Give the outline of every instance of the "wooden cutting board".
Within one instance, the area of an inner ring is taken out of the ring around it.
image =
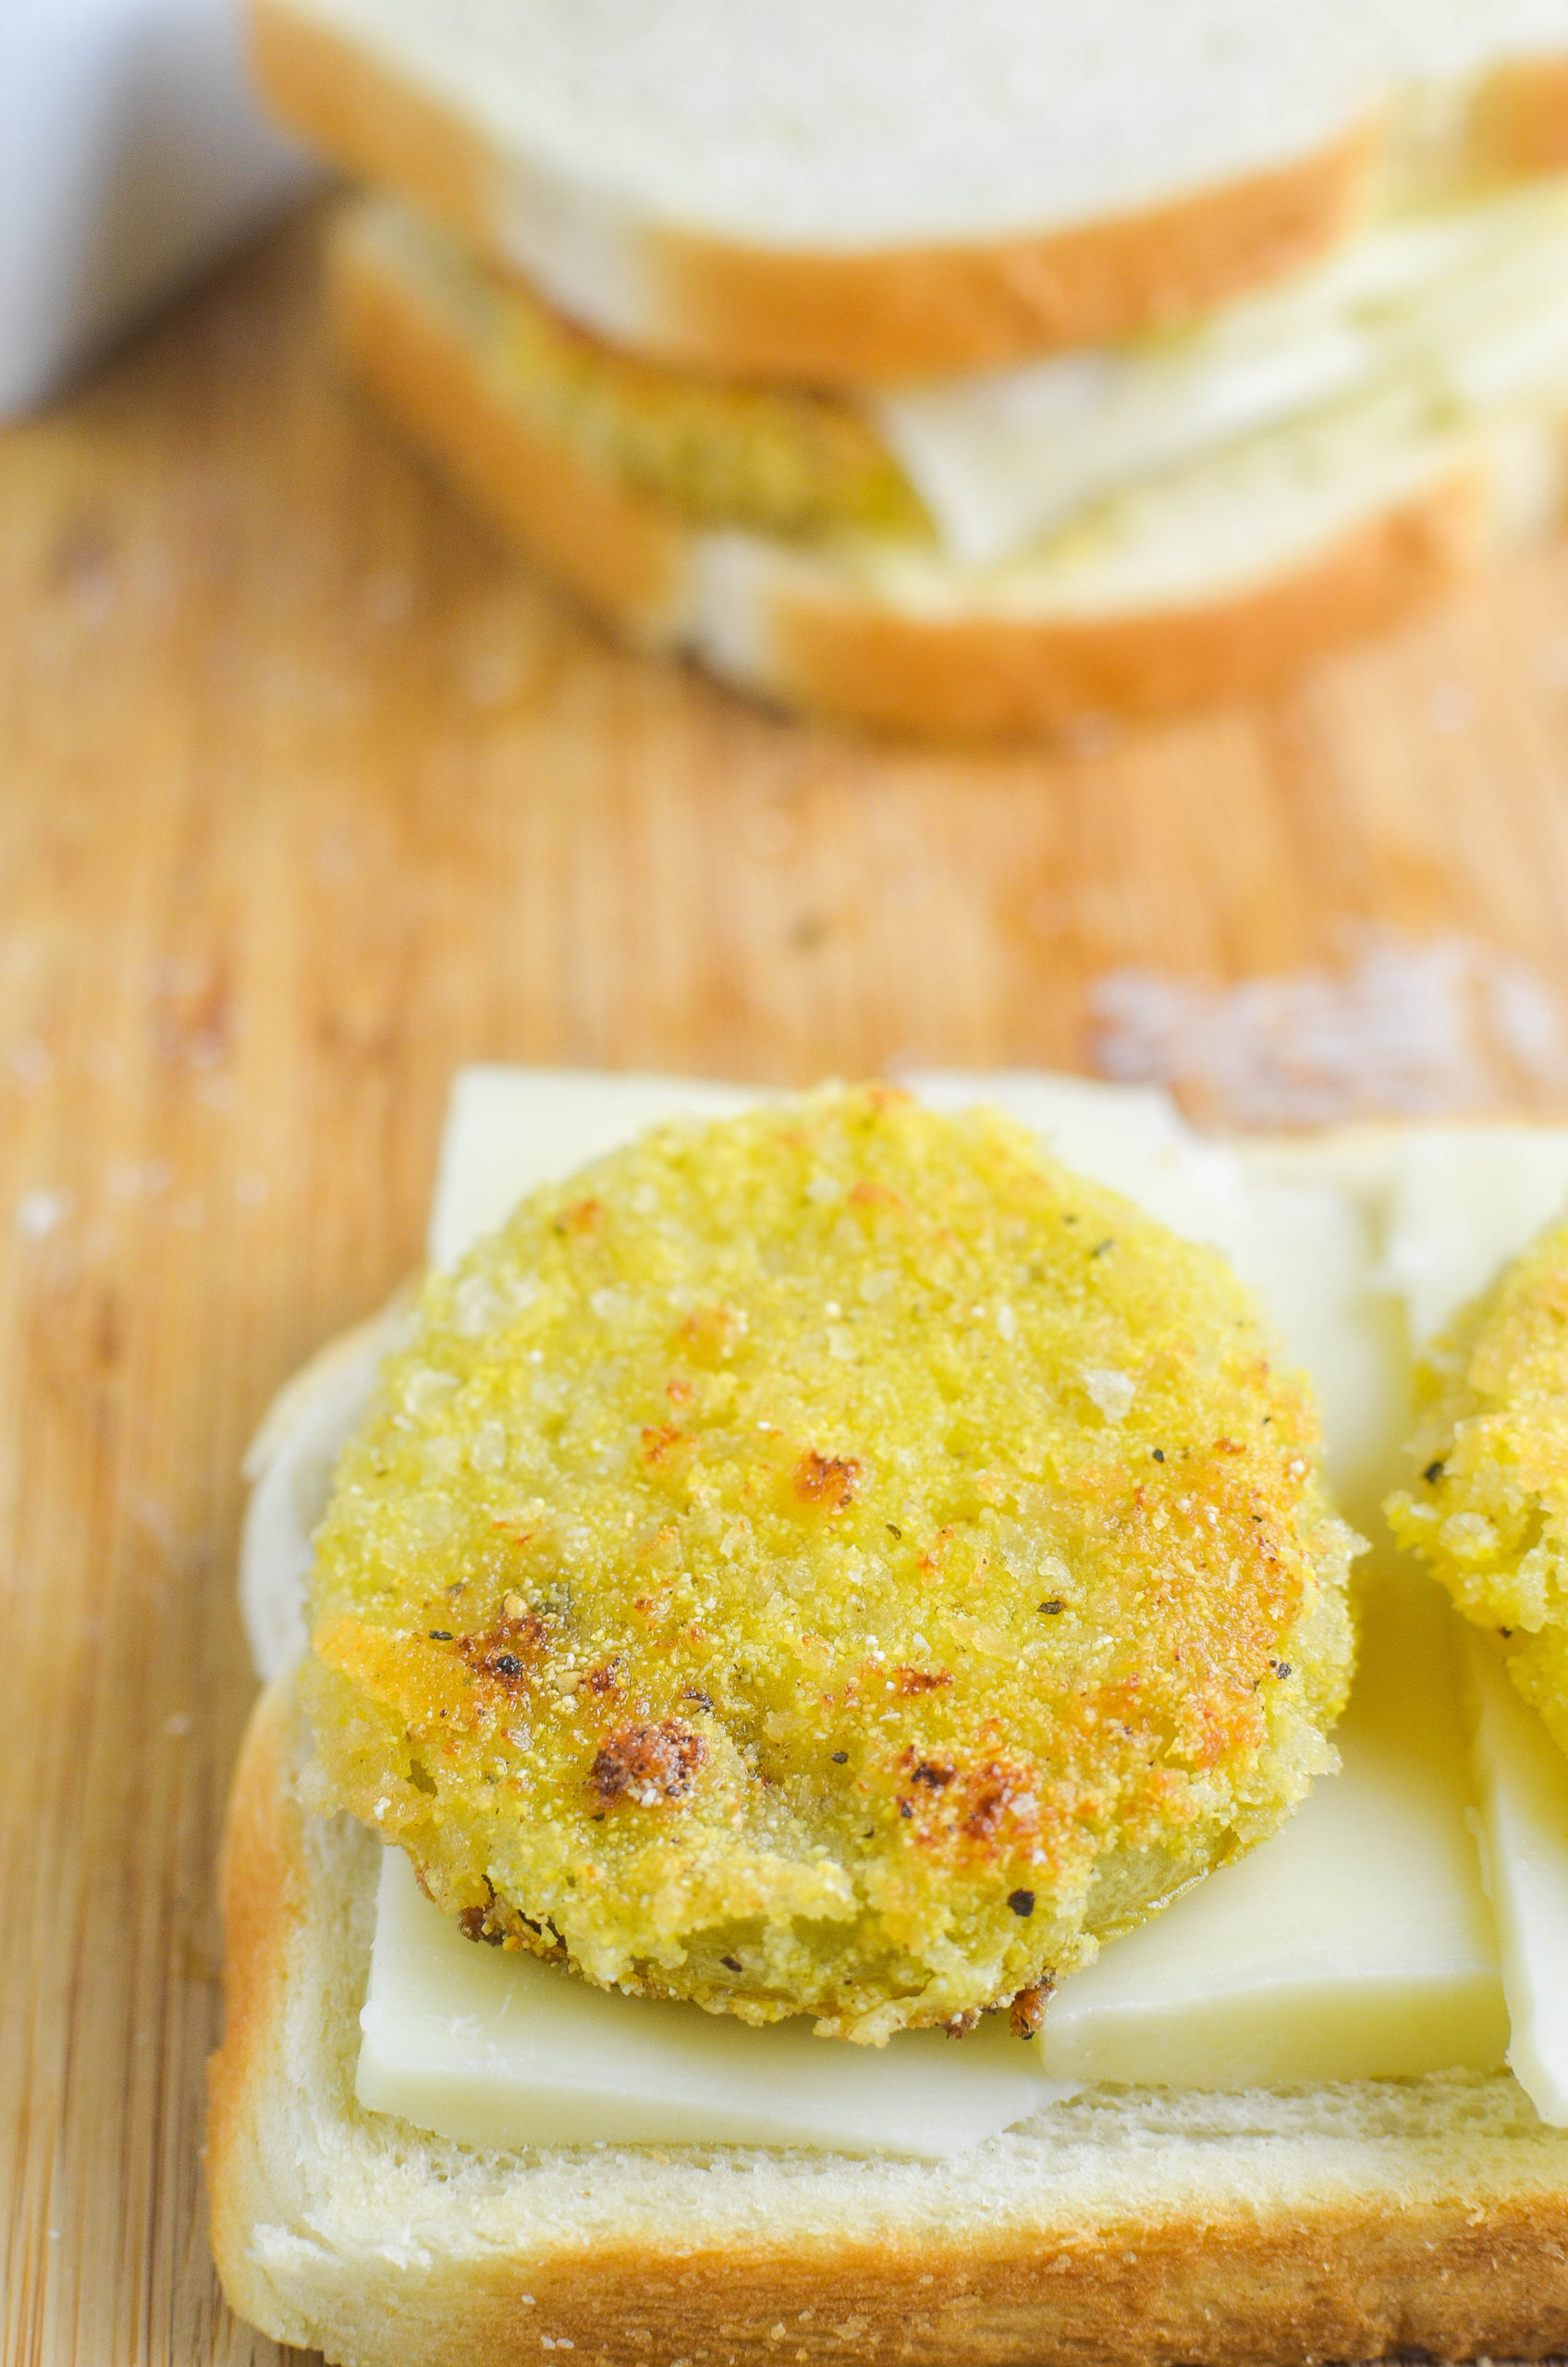
[[[59,411],[0,437],[0,2265],[6,2366],[271,2358],[219,2305],[204,2247],[200,2153],[202,2065],[218,2026],[214,1863],[225,1783],[251,1688],[231,1594],[242,1448],[272,1390],[316,1343],[371,1306],[417,1258],[447,1077],[472,1059],[635,1065],[797,1082],[897,1063],[1087,1065],[1095,1046],[1126,1069],[1175,1064],[1210,1114],[1256,1117],[1269,1051],[1359,1091],[1356,1043],[1382,1031],[1370,1081],[1386,1096],[1568,1107],[1555,1015],[1568,1005],[1568,549],[1548,553],[1395,643],[1334,663],[1277,704],[1048,751],[943,752],[872,742],[764,714],[687,672],[616,653],[446,497],[333,375],[314,311],[317,223],[307,218],[235,268]],[[1240,1000],[1217,990],[1282,975],[1296,985]]]

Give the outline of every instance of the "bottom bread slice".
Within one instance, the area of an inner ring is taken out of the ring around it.
[[[225,1855],[227,2030],[212,2065],[208,2161],[214,2250],[230,2304],[267,2334],[359,2367],[503,2367],[558,2349],[611,2367],[747,2367],[753,2361],[1011,2362],[1011,2367],[1141,2367],[1373,2359],[1394,2351],[1538,2358],[1568,2348],[1568,2133],[1543,2127],[1511,2077],[1458,2076],[1220,2096],[1097,2088],[944,2164],[852,2159],[796,2150],[613,2146],[490,2153],[445,2140],[356,2103],[353,2075],[373,1927],[378,1843],[360,1826],[305,1816],[295,1796],[300,1738],[288,1679],[263,1696],[236,1775]]]
[[[390,202],[369,199],[348,209],[332,241],[331,279],[339,341],[352,369],[460,487],[617,631],[644,646],[687,651],[745,689],[785,704],[915,732],[990,736],[1048,730],[1091,715],[1160,713],[1268,688],[1324,649],[1391,625],[1445,591],[1492,554],[1550,530],[1561,514],[1563,421],[1541,407],[1434,432],[1397,401],[1370,401],[1125,497],[1040,552],[979,576],[955,568],[920,541],[865,533],[798,540],[703,524],[596,466],[532,411],[508,381],[505,291],[448,239]]]

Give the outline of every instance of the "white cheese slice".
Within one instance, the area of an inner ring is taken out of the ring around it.
[[[1435,1592],[1416,1591],[1403,1644],[1382,1645],[1391,1597],[1373,1618],[1370,1678],[1348,1722],[1345,1773],[1324,1783],[1284,1833],[1106,1952],[1052,2001],[1045,2045],[1022,2048],[997,2017],[960,2046],[929,2033],[905,2034],[879,2052],[815,2039],[804,2023],[760,2032],[694,2009],[607,1996],[513,1955],[476,1947],[425,1902],[396,1853],[386,1869],[360,2079],[361,2101],[472,2143],[612,2140],[806,2143],[849,2151],[948,2152],[1013,2122],[1066,2083],[1105,2079],[1223,2085],[1395,2074],[1500,2061],[1504,2036],[1495,1952],[1465,1818],[1464,1759],[1443,1650],[1446,1615]],[[1357,1195],[1250,1173],[1245,1157],[1192,1134],[1165,1097],[1064,1078],[926,1076],[910,1080],[934,1104],[992,1101],[1035,1127],[1067,1161],[1125,1192],[1182,1232],[1222,1245],[1270,1300],[1292,1349],[1315,1373],[1342,1458],[1385,1451],[1372,1417],[1403,1388],[1403,1353],[1371,1275],[1378,1244]],[[455,1092],[432,1233],[432,1256],[450,1262],[530,1184],[575,1166],[664,1115],[727,1110],[754,1098],[741,1089],[491,1069],[466,1073]],[[1402,1652],[1419,1684],[1394,1681]]]
[[[1422,1348],[1543,1226],[1568,1206],[1568,1128],[1489,1125],[1415,1130],[1397,1146],[1383,1274],[1404,1301],[1414,1344]]]
[[[1422,1576],[1401,1570],[1378,1574],[1366,1593],[1360,1661],[1351,1706],[1336,1735],[1343,1764],[1340,1776],[1321,1782],[1282,1831],[1245,1858],[1211,1875],[1160,1916],[1104,1948],[1096,1963],[1065,1981],[1051,2001],[1040,2042],[1042,2070],[1058,2079],[1217,2089],[1414,2075],[1450,2068],[1501,2069],[1510,2033],[1494,1934],[1467,1817],[1471,1803],[1453,1657],[1456,1624],[1437,1588]]]
[[[867,398],[876,423],[930,510],[949,558],[981,569],[1011,557],[1105,497],[1381,387],[1407,387],[1445,412],[1480,416],[1568,384],[1568,184],[1556,180],[1365,233],[1291,286],[1229,305],[1191,329],[1109,350],[1072,354],[994,374],[893,390]]]
[[[1480,1793],[1482,1849],[1501,1947],[1502,1981],[1511,2027],[1507,2061],[1544,2122],[1568,2126],[1568,1760],[1538,1717],[1515,1692],[1487,1637],[1475,1633],[1466,1638],[1473,1683],[1474,1746]]]
[[[386,1850],[357,2081],[360,2102],[470,2143],[500,2147],[607,2141],[798,2145],[843,2152],[943,2158],[1026,2117],[1071,2089],[1042,2080],[1034,2045],[1022,2042],[994,2016],[957,2044],[939,2031],[903,2032],[880,2050],[816,2039],[805,2018],[756,2030],[692,2005],[632,1998],[596,1989],[533,1958],[473,1944],[421,1893],[403,1852]]]

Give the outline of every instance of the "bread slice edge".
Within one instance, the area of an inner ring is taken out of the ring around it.
[[[530,268],[562,309],[612,340],[657,358],[729,375],[837,385],[981,369],[1060,348],[1108,342],[1151,325],[1207,309],[1310,262],[1342,235],[1362,207],[1379,146],[1378,127],[1360,120],[1306,156],[1102,222],[999,238],[839,252],[732,242],[694,229],[609,214],[570,189],[545,196],[532,159],[505,155],[478,126],[310,9],[307,0],[251,0],[251,60],[264,95],[284,121],[352,174],[414,200],[503,268]],[[578,206],[593,231],[573,251],[560,243],[559,227]]]
[[[609,338],[647,355],[729,375],[838,386],[987,369],[1066,348],[1102,344],[1206,311],[1304,266],[1332,247],[1364,214],[1378,184],[1411,175],[1503,179],[1568,167],[1568,55],[1509,59],[1447,106],[1439,164],[1422,160],[1399,108],[1348,121],[1322,146],[1273,166],[1091,222],[945,243],[923,241],[846,251],[767,246],[606,209],[592,193],[550,178],[534,157],[505,153],[480,126],[300,0],[249,0],[252,67],[264,94],[283,119],[350,173],[413,199],[503,268],[529,271],[561,309]]]
[[[1568,2349],[1568,2133],[1542,2128],[1510,2079],[1466,2076],[1224,2099],[1098,2089],[945,2165],[872,2161],[761,2149],[610,2146],[484,2154],[358,2107],[352,2073],[374,1916],[378,1843],[358,1825],[306,1814],[297,1786],[306,1745],[287,1675],[257,1705],[233,1784],[224,1854],[226,2030],[211,2067],[207,2165],[214,2252],[230,2305],[262,2331],[359,2367],[502,2367],[569,2346],[613,2367],[643,2361],[905,2359],[916,2367],[948,2367],[954,2357],[1007,2367],[1169,2367],[1362,2359],[1417,2349],[1435,2358],[1544,2357]]]

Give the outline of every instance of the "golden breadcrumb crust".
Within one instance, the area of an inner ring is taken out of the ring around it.
[[[732,2367],[863,2367],[865,2361],[985,2367],[1299,2367],[1411,2352],[1439,2360],[1548,2358],[1568,2352],[1568,2135],[1541,2128],[1507,2078],[1395,2082],[1236,2103],[1223,2122],[1212,2098],[1189,2131],[1180,2099],[1107,2090],[944,2166],[847,2161],[762,2150],[668,2148],[483,2155],[357,2107],[351,2083],[378,1853],[366,1835],[300,1814],[290,1689],[281,1683],[259,1705],[234,1783],[225,1855],[227,2030],[211,2066],[207,2165],[214,2251],[230,2306],[267,2335],[361,2367],[537,2367],[545,2338],[596,2367],[684,2360]]]
[[[870,2040],[1012,2002],[1276,1827],[1333,1756],[1323,1739],[1349,1685],[1348,1532],[1327,1514],[1317,1479],[1317,1422],[1305,1381],[1272,1369],[1272,1334],[1227,1264],[1047,1159],[1023,1129],[983,1110],[946,1117],[887,1087],[834,1088],[712,1123],[668,1125],[527,1201],[452,1274],[433,1274],[361,1431],[345,1451],[314,1554],[311,1693],[325,1801],[405,1846],[432,1895],[472,1932],[568,1956],[584,1976],[766,2019],[810,2010],[827,2032]]]

